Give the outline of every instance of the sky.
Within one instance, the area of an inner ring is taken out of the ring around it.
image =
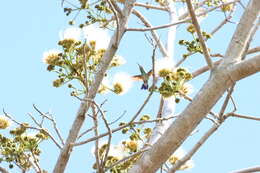
[[[0,9],[0,17],[1,21],[0,34],[1,41],[0,46],[0,75],[1,79],[0,92],[0,109],[3,109],[21,122],[31,122],[28,113],[38,116],[37,112],[33,109],[33,103],[43,112],[52,112],[65,139],[80,104],[78,100],[70,96],[70,91],[66,86],[58,88],[52,87],[52,82],[55,78],[55,74],[48,72],[45,65],[42,61],[43,52],[54,48],[58,48],[59,32],[68,27],[68,21],[72,18],[65,16],[59,0],[52,0],[38,1],[29,0],[25,1],[2,1]],[[225,172],[256,165],[260,163],[260,142],[259,138],[260,122],[233,118],[229,118],[192,158],[196,166],[187,172],[197,173],[208,172],[214,173]],[[117,53],[127,60],[127,64],[111,72],[113,74],[120,71],[125,71],[133,76],[139,72],[137,63],[141,64],[148,70],[151,66],[151,47],[145,40],[144,33],[130,32],[125,35]],[[108,119],[113,121],[126,110],[123,120],[129,119],[143,102],[148,93],[140,90],[141,83],[135,83],[130,92],[121,96],[110,94],[96,97],[99,103],[107,99],[104,108],[108,113]],[[258,73],[237,83],[233,96],[238,109],[237,113],[259,117],[259,100],[260,94],[259,90],[260,78]],[[90,153],[93,143],[75,148],[65,172],[92,172],[91,168],[94,162],[94,156]],[[222,31],[218,32],[214,38],[207,43],[214,52],[224,54],[235,28],[235,24],[228,24]],[[41,144],[42,151],[41,164],[43,168],[51,172],[55,164],[59,151],[52,142],[48,141]],[[210,126],[209,120],[203,120],[197,131],[183,144],[183,148],[188,151],[205,132]],[[202,55],[196,55],[182,65],[193,71],[197,68],[206,65]],[[156,115],[160,97],[156,93],[141,114]],[[202,28],[210,31],[216,26],[222,13],[213,13],[210,19],[202,23]],[[193,97],[210,75],[206,73],[191,81],[195,91],[189,96]],[[148,19],[152,19],[154,25],[167,23],[167,20],[161,18],[157,12],[151,13],[150,10]],[[174,58],[180,59],[181,55],[186,50],[176,44]],[[176,106],[176,113],[180,113],[189,102],[183,100]],[[184,36],[183,31],[178,31],[176,40],[186,38],[190,40],[190,36]],[[240,6],[233,20],[237,21],[243,12]],[[124,138],[119,132],[113,140],[115,144]],[[255,39],[251,46],[259,46],[260,40]],[[164,41],[165,39],[164,29],[158,33]],[[129,22],[132,26],[137,23],[134,18]],[[220,108],[219,104],[212,109],[217,112]],[[88,120],[82,130],[89,128]],[[182,30],[186,25],[178,27],[178,30]],[[259,31],[254,38],[260,38]],[[162,56],[158,52],[157,59]],[[52,128],[47,123],[45,127]],[[244,0],[244,5],[248,1]]]

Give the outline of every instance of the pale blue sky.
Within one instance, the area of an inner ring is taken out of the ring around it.
[[[0,109],[4,109],[14,117],[20,121],[30,121],[27,115],[30,112],[37,116],[36,112],[33,109],[32,104],[36,104],[40,110],[44,112],[51,111],[55,117],[64,137],[66,137],[79,105],[79,101],[69,95],[69,90],[66,86],[57,89],[52,87],[52,81],[56,75],[46,71],[46,65],[42,63],[42,53],[47,50],[54,48],[58,48],[56,43],[59,39],[59,31],[67,27],[67,23],[72,17],[66,17],[61,6],[60,1],[56,0],[35,1],[31,0],[26,1],[3,1],[0,8],[0,17],[1,21],[0,36],[1,39],[0,46],[1,55],[0,72],[1,81],[0,90]],[[210,173],[228,172],[240,168],[252,166],[260,163],[260,152],[259,148],[260,144],[259,134],[260,128],[260,122],[255,121],[230,118],[219,129],[194,156],[195,167],[187,172],[200,173],[212,172]],[[124,57],[128,63],[117,70],[120,71],[126,71],[131,74],[135,74],[138,70],[137,63],[143,64],[147,70],[151,66],[151,62],[150,58],[151,54],[150,46],[145,41],[143,33],[132,32],[126,34],[120,46],[118,54]],[[121,96],[110,94],[103,96],[98,96],[98,102],[108,99],[104,107],[108,112],[108,120],[114,120],[126,110],[128,110],[123,119],[131,117],[148,93],[140,90],[141,83],[136,83],[128,94]],[[259,116],[259,100],[260,96],[259,87],[260,81],[259,79],[260,75],[256,74],[238,83],[234,95],[238,108],[238,113],[250,115]],[[74,153],[71,158],[66,173],[77,172],[92,172],[93,156],[89,153],[93,143],[74,149]],[[234,24],[228,24],[223,31],[217,33],[216,37],[208,42],[209,47],[216,53],[224,53],[231,37],[234,31]],[[42,167],[51,172],[58,155],[58,149],[50,142],[44,142],[41,146],[43,150],[41,162]],[[192,136],[183,146],[187,151],[209,127],[210,121],[204,120],[202,124],[196,129],[200,130]],[[190,61],[185,62],[185,66],[192,71],[206,63],[202,56],[193,56]],[[157,111],[157,107],[159,100],[158,94],[155,94],[150,103],[142,113],[147,114],[155,115]],[[202,23],[202,28],[209,31],[217,25],[218,21],[217,17],[224,15],[219,13]],[[203,83],[207,78],[209,74],[205,74],[191,81],[195,90],[191,97],[198,91]],[[153,25],[168,21],[159,19],[157,13],[152,16],[147,18],[153,19]],[[185,50],[177,45],[175,56],[177,59]],[[177,107],[177,114],[187,105],[187,101],[182,101]],[[119,132],[114,141],[115,145],[122,137]],[[183,32],[177,32],[177,39],[183,39]],[[259,31],[257,35],[258,40],[255,39],[253,45],[259,45]],[[241,15],[241,7],[235,15],[235,19]],[[160,30],[159,34],[165,39],[164,32]],[[87,121],[84,130],[89,126],[89,121]],[[215,111],[219,111],[219,106],[216,106]],[[135,24],[132,20],[130,24]]]

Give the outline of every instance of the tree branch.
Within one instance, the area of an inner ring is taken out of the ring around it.
[[[248,173],[259,172],[260,170],[260,165],[257,166],[248,168],[247,168],[235,171],[231,172],[232,173]]]
[[[252,120],[260,121],[260,118],[251,116],[243,115],[234,113],[230,113],[226,115],[229,116],[240,118]]]
[[[108,47],[100,63],[100,69],[96,74],[94,78],[95,79],[90,89],[89,93],[88,93],[83,97],[87,100],[93,100],[95,97],[100,84],[111,61],[114,56],[116,51],[117,51],[119,42],[123,36],[124,35],[126,26],[128,22],[128,19],[132,11],[134,4],[136,0],[127,0],[129,1],[125,1],[124,8],[122,12],[122,16],[119,16],[121,20],[119,22],[120,27],[118,31],[114,33],[113,37],[111,39]],[[78,136],[80,130],[85,120],[85,115],[89,108],[92,103],[82,101],[79,109],[76,115],[76,117],[73,123],[63,149],[61,151],[55,166],[53,173],[63,173],[67,164],[68,160],[69,160],[72,149],[71,143],[74,143]]]
[[[213,64],[210,58],[210,55],[204,39],[202,35],[200,27],[196,17],[196,15],[193,9],[191,2],[191,0],[186,0],[186,2],[192,21],[192,22],[194,26],[198,36],[199,40],[200,43],[202,48],[205,59],[210,69],[214,68],[213,67]]]
[[[155,32],[157,31],[151,30],[151,33],[154,39],[158,45],[158,46],[160,50],[163,55],[163,56],[168,57],[169,57],[168,53],[164,46],[161,42],[157,33]],[[146,19],[145,18],[140,12],[134,9],[133,11],[133,15],[134,14],[143,22],[146,27],[152,27],[148,20]]]
[[[0,166],[0,172],[3,173],[9,173],[6,169]]]
[[[182,159],[178,161],[177,162],[168,172],[169,173],[173,173],[179,169],[184,163],[191,159],[191,158],[197,151],[206,141],[215,131],[219,128],[220,124],[216,124],[214,123],[213,125],[203,136],[196,144]]]
[[[138,2],[134,3],[135,6],[143,7],[147,9],[152,9],[164,11],[168,11],[167,8],[164,7],[151,5],[146,3],[146,4]]]
[[[178,117],[171,125],[157,142],[146,152],[142,156],[137,162],[129,171],[129,173],[154,173],[170,156],[183,142],[196,127],[207,114],[220,98],[227,89],[236,81],[255,73],[260,70],[260,54],[259,56],[239,63],[239,64],[234,65],[231,63],[227,63],[227,65],[223,65],[219,66],[213,71],[211,76],[194,98],[194,101],[190,103]],[[237,27],[240,32],[236,32],[233,38],[239,38],[241,35],[241,41],[244,41],[243,44],[246,44],[246,39],[242,39],[248,37],[253,27],[253,22],[248,22],[252,25],[244,25],[244,20],[246,19],[249,21],[255,21],[257,17],[256,13],[260,11],[260,0],[251,0],[239,23]],[[227,50],[226,56],[224,61],[235,62],[230,60],[233,56],[230,55],[231,50],[230,47],[237,48],[231,45]],[[240,55],[243,51],[243,46],[239,46],[236,51],[238,51]],[[245,27],[240,31],[241,25]],[[232,38],[231,44],[233,41],[235,45],[236,43]],[[255,65],[251,64],[254,62],[258,63]],[[164,154],[158,154],[162,152],[160,151],[164,151]]]
[[[256,20],[259,14],[260,5],[260,1],[258,0],[251,0],[248,5],[243,15],[242,16],[233,36],[231,42],[230,42],[225,55],[225,58],[221,66],[224,68],[231,64],[241,60],[243,51],[244,51],[246,47],[246,43],[247,43],[249,39],[251,34],[250,34],[253,30],[254,23]]]

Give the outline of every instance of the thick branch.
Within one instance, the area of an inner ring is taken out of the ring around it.
[[[5,168],[1,167],[0,168],[0,172],[3,173],[9,173]]]
[[[208,113],[227,89],[236,81],[255,73],[260,70],[260,55],[253,58],[239,63],[240,64],[232,65],[234,64],[221,65],[215,69],[209,79],[195,97],[193,102],[191,102],[175,121],[172,124],[166,131],[160,139],[153,145],[149,151],[145,152],[135,165],[129,171],[129,173],[152,173],[156,171],[171,155],[184,141]],[[243,23],[245,19],[243,18],[248,18],[249,21],[255,21],[258,16],[251,13],[255,13],[260,10],[260,0],[251,0],[238,26],[239,29]],[[253,26],[253,22],[242,31],[236,32],[233,38],[238,38],[241,34],[241,40],[243,40],[245,45],[247,43],[247,39],[242,39],[249,36]],[[228,51],[234,51],[229,48],[226,55],[227,55],[226,59],[233,59]],[[240,49],[237,48],[237,51],[242,53],[244,46],[240,46]],[[256,63],[254,66],[254,62]]]
[[[247,54],[252,54],[256,53],[260,51],[260,46],[253,48],[248,50]]]
[[[248,168],[247,168],[235,171],[231,172],[234,173],[248,173],[259,172],[260,170],[260,165],[257,166]]]
[[[259,14],[260,8],[260,1],[258,0],[251,0],[248,5],[242,17],[241,18],[239,23],[232,38],[231,42],[230,42],[225,55],[225,59],[223,63],[223,67],[224,67],[229,64],[236,62],[236,61],[240,61],[242,57],[242,53],[243,53],[246,47],[246,44],[250,37],[250,33],[252,32],[254,23],[257,18]]]
[[[128,19],[132,11],[135,0],[129,0],[125,2],[125,6],[122,12],[123,17],[122,15],[119,25],[120,25],[120,29],[115,33],[114,34],[111,40],[107,50],[104,55],[102,59],[100,67],[100,71],[95,75],[95,80],[92,85],[89,92],[84,97],[85,100],[93,100],[95,97],[100,84],[109,65],[118,47],[118,42],[122,37],[125,31],[126,26],[128,21]],[[89,108],[91,104],[92,103],[88,102],[82,101],[80,107],[78,111],[75,119],[69,133],[68,137],[56,163],[53,173],[63,173],[64,171],[70,156],[72,150],[71,143],[74,143],[78,136],[80,130],[83,124],[85,119],[85,115]]]

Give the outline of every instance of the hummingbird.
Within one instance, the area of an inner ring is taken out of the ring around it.
[[[132,76],[132,79],[140,81],[140,80],[144,82],[143,83],[141,87],[141,89],[145,89],[144,90],[148,89],[148,82],[150,75],[151,77],[152,71],[151,69],[149,72],[146,72],[143,67],[139,64],[138,64],[140,72],[142,73],[139,75]]]

